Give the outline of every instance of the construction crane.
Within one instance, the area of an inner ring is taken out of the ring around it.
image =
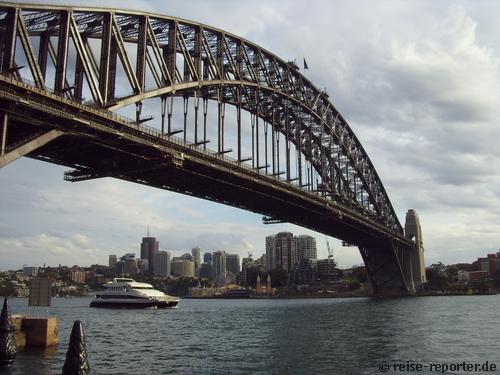
[[[330,246],[327,236],[325,236],[325,240],[327,245],[328,255],[328,259],[333,259],[333,251],[330,247]]]
[[[327,235],[326,237],[325,235],[325,239],[327,247],[328,253],[327,270],[328,284],[332,283],[333,279],[335,279],[335,269],[336,263],[334,259],[333,258],[333,250],[330,246]]]

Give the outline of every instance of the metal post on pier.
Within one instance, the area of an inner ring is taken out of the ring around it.
[[[15,330],[11,320],[10,310],[7,298],[5,298],[2,310],[0,316],[0,367],[10,366],[14,361],[17,354],[17,347],[14,335]]]
[[[70,337],[69,343],[64,365],[62,371],[62,375],[90,375],[90,367],[89,365],[83,328],[81,321],[77,320],[74,323]]]

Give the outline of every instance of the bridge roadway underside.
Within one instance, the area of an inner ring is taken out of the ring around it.
[[[393,236],[385,227],[373,220],[363,216],[343,205],[334,203],[314,194],[308,194],[288,183],[247,168],[220,156],[204,152],[197,147],[148,133],[142,128],[103,115],[104,111],[93,111],[54,95],[44,95],[38,91],[0,80],[0,113],[8,115],[7,140],[7,151],[43,134],[56,130],[62,135],[24,155],[33,158],[73,168],[65,174],[65,179],[72,181],[81,181],[95,178],[112,177],[189,195],[233,206],[312,229],[357,245],[365,262],[375,292],[379,294],[405,294],[408,290],[401,267],[402,253],[412,244],[401,236]]]

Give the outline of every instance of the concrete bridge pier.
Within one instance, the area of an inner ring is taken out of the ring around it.
[[[413,240],[413,245],[406,246],[395,242],[374,242],[367,245],[360,245],[359,249],[367,268],[369,277],[372,284],[375,295],[384,296],[402,295],[415,294],[426,280],[425,270],[424,253],[421,228],[418,215],[415,210],[411,209],[406,213],[405,232],[405,237]]]
[[[408,275],[407,279],[411,280],[415,289],[418,289],[421,285],[427,281],[426,278],[425,268],[424,251],[422,233],[419,217],[416,211],[412,209],[409,209],[406,214],[405,227],[405,236],[408,238],[413,239],[414,243],[412,248],[405,252],[404,261],[404,267],[405,271]]]

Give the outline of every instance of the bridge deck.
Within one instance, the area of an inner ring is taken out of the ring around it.
[[[411,246],[411,241],[390,231],[375,221],[368,219],[346,206],[326,199],[316,194],[306,193],[296,185],[279,178],[267,175],[228,158],[186,143],[173,137],[162,136],[158,131],[142,126],[138,126],[110,112],[95,109],[46,92],[4,75],[0,75],[0,110],[9,114],[9,137],[11,144],[38,133],[56,128],[66,134],[43,146],[26,156],[77,169],[66,174],[66,180],[77,181],[90,178],[113,177],[214,201],[258,213],[306,227],[328,235],[343,239],[353,244],[368,246],[394,241],[405,247]]]

